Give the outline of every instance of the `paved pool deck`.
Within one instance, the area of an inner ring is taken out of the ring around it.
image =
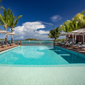
[[[58,66],[54,67],[12,67],[0,66],[0,85],[85,85],[85,66],[77,66],[71,67],[73,66],[69,67],[70,66],[64,67],[66,66],[62,67],[63,66],[57,67]]]

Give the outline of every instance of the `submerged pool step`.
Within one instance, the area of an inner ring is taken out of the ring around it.
[[[54,50],[57,51],[62,51],[60,50]]]
[[[70,56],[70,54],[58,54],[61,56]]]

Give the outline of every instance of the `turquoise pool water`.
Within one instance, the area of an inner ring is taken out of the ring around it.
[[[7,51],[3,53],[0,53],[0,64],[1,64],[5,65],[4,64],[8,65],[6,64],[11,65],[63,65],[68,64],[81,63],[85,63],[85,55],[81,55],[77,53],[65,50],[66,49],[62,49],[58,47],[54,47],[56,48],[54,50],[52,46],[20,46],[18,47],[17,47],[11,50]]]

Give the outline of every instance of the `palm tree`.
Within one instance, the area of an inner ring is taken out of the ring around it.
[[[65,32],[69,32],[72,31],[71,24],[72,22],[69,20],[66,21],[62,24],[64,25],[60,25],[59,30],[63,31],[62,30]],[[68,36],[67,34],[66,37],[66,41],[68,37]]]
[[[84,23],[84,28],[85,26],[85,10],[83,11],[82,12],[83,16],[84,15],[83,19]]]
[[[82,14],[85,14],[85,10],[84,11],[83,9]]]
[[[83,13],[78,13],[77,16],[76,14],[72,20],[73,28],[74,26],[73,30],[75,30],[79,29],[85,24],[84,15]]]
[[[16,18],[17,17],[12,15],[14,14],[11,12],[11,15],[8,23],[8,27],[12,28],[11,29],[11,32],[13,32],[13,29],[17,24],[20,17],[21,19],[22,15],[21,15]],[[13,36],[11,34],[11,43],[13,43]]]
[[[19,16],[16,18],[16,16],[13,16],[13,14],[12,11],[10,9],[6,10],[4,7],[1,7],[4,11],[3,11],[3,16],[0,14],[0,25],[4,26],[5,29],[5,31],[7,30],[7,27],[10,27],[11,28],[11,32],[13,32],[13,29],[17,25],[19,18],[21,18],[22,17],[22,15]],[[7,36],[5,36],[5,42],[7,42]],[[13,42],[13,39],[11,38],[11,42]],[[11,36],[12,37],[12,36]]]
[[[59,37],[60,32],[59,27],[54,28],[53,26],[54,30],[53,28],[48,35],[49,38],[53,38],[54,40],[54,44],[56,40],[57,41],[58,36]]]
[[[11,14],[11,10],[10,9],[6,10],[4,7],[0,7],[5,11],[3,11],[3,15],[0,14],[0,25],[4,26],[6,32],[7,28]],[[7,42],[7,36],[5,36],[5,42]]]

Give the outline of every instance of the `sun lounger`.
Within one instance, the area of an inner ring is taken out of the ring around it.
[[[65,46],[66,42],[62,42],[61,45],[64,46]]]
[[[7,43],[11,46],[16,46],[16,44],[14,43],[10,43],[8,40]]]
[[[78,47],[82,50],[85,50],[85,44],[82,44]]]
[[[0,46],[3,48],[8,46],[4,44],[5,43],[0,42]]]
[[[71,41],[70,43],[68,42],[64,45],[68,47],[73,45],[73,43]]]
[[[80,45],[80,43],[73,45],[74,50],[75,49],[79,49]]]
[[[72,46],[76,43],[71,42],[66,45],[68,47],[74,47]]]
[[[7,47],[11,45],[9,44],[7,44],[9,43],[4,41],[4,44],[8,46]]]
[[[9,46],[5,45],[1,45],[0,47],[0,51],[8,50],[8,49],[18,46],[18,45]]]
[[[67,42],[65,45],[65,46],[69,46],[71,44]]]

